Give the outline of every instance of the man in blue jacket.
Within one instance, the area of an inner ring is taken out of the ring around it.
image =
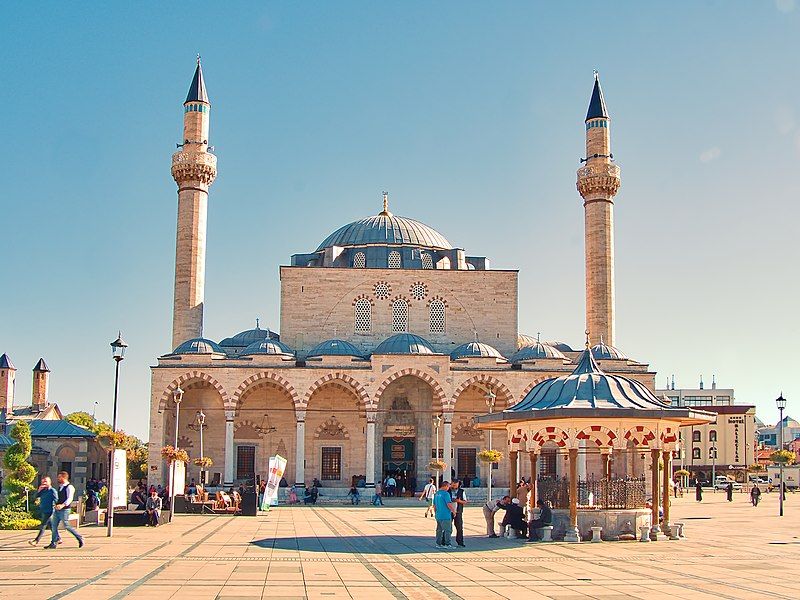
[[[58,496],[56,491],[51,484],[51,479],[48,475],[41,478],[41,483],[36,493],[36,497],[39,501],[39,508],[41,523],[39,531],[34,540],[29,540],[29,544],[34,546],[37,545],[45,530],[48,525],[53,529],[53,517],[54,509]],[[56,543],[61,543],[60,537],[57,533]]]
[[[69,523],[70,507],[75,495],[75,488],[69,482],[69,474],[63,471],[58,473],[58,497],[54,512],[51,543],[44,549],[53,549],[57,548],[58,534],[58,524],[63,521],[66,530],[70,532],[77,540],[79,549],[83,547],[84,541],[82,537]]]

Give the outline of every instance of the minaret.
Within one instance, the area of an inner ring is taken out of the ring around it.
[[[208,151],[209,117],[211,107],[206,90],[199,55],[197,65],[184,106],[184,123],[181,150],[173,154],[171,172],[178,186],[178,200],[172,348],[176,347],[186,340],[203,336],[203,313],[208,189],[216,176],[216,157]]]
[[[584,200],[585,218],[586,308],[586,325],[592,345],[597,344],[601,339],[612,347],[615,343],[614,297],[614,248],[613,199],[620,187],[620,168],[613,163],[610,141],[610,121],[596,71],[594,85],[585,123],[586,127],[586,158],[580,162],[587,163],[577,171],[577,189]]]
[[[48,404],[48,398],[49,376],[50,371],[43,358],[40,358],[33,370],[32,405],[33,410],[40,412],[46,408]]]
[[[0,411],[4,411],[6,418],[11,417],[13,414],[16,369],[7,354],[3,353],[0,357]]]

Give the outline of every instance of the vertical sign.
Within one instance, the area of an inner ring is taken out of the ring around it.
[[[186,464],[182,461],[174,461],[174,468],[170,468],[170,479],[174,471],[174,481],[170,481],[170,492],[176,495],[184,495],[186,484]]]
[[[121,507],[126,508],[128,495],[127,480],[126,449],[115,449],[113,454],[114,468],[113,495],[112,504],[113,508]]]
[[[287,464],[287,460],[279,455],[269,458],[269,469],[267,482],[260,509],[263,510],[269,510],[269,506],[273,504],[273,500],[277,501],[277,495],[280,481],[282,477]]]

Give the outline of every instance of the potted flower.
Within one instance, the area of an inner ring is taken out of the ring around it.
[[[770,455],[771,460],[777,464],[790,465],[794,462],[796,457],[794,452],[787,450],[777,450]]]
[[[433,459],[428,463],[428,469],[431,471],[438,472],[445,471],[446,465],[444,461],[440,459]]]
[[[680,470],[675,471],[674,475],[677,477],[681,477],[681,478],[690,476],[690,472],[688,470],[682,469],[678,469]]]
[[[484,449],[477,454],[478,459],[484,463],[491,463],[493,464],[498,463],[503,459],[503,455],[500,451],[494,450]]]
[[[169,463],[177,461],[188,463],[189,459],[188,453],[184,450],[179,448],[175,448],[171,445],[167,445],[162,448],[161,453],[163,458]]]
[[[213,462],[211,458],[205,456],[194,459],[193,463],[197,466],[204,468],[208,468],[213,466]]]

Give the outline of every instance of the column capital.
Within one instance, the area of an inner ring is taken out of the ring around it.
[[[453,417],[454,415],[453,411],[443,411],[442,414],[443,419],[445,425],[452,424]]]
[[[368,410],[370,411],[366,411],[366,417],[367,423],[372,423],[372,424],[376,423],[377,417],[377,411],[373,410]]]
[[[306,414],[306,410],[295,410],[295,415],[297,424],[298,423],[303,423],[305,422]]]
[[[235,417],[235,410],[225,410],[225,417],[226,421],[230,422],[234,421]]]

